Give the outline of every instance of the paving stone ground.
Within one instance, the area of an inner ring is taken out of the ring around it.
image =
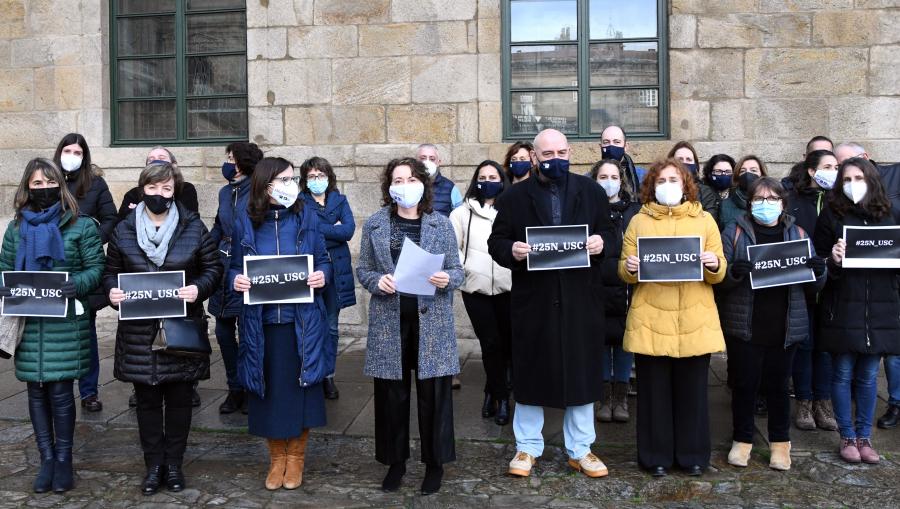
[[[362,375],[364,339],[343,339],[338,364],[339,401],[328,401],[329,426],[315,431],[310,438],[303,486],[299,490],[269,492],[262,487],[268,460],[263,440],[247,435],[245,415],[220,416],[216,410],[225,395],[221,360],[215,356],[211,380],[200,383],[203,405],[196,410],[185,462],[188,489],[178,494],[161,492],[151,497],[141,497],[138,487],[144,471],[134,415],[126,403],[131,387],[112,379],[112,337],[101,338],[101,396],[106,409],[99,414],[79,414],[75,457],[78,486],[66,495],[33,495],[29,489],[39,461],[29,421],[23,384],[15,380],[10,361],[0,361],[0,508],[13,507],[247,507],[311,507],[509,508],[652,507],[719,508],[877,507],[881,509],[900,506],[900,430],[874,432],[874,443],[886,458],[877,466],[843,464],[836,452],[837,433],[792,431],[794,467],[787,473],[769,470],[765,419],[758,419],[756,444],[749,468],[736,470],[725,463],[730,441],[730,397],[724,385],[724,359],[716,356],[709,376],[713,451],[712,469],[698,479],[675,473],[664,479],[652,479],[636,467],[634,424],[598,424],[594,451],[607,463],[611,474],[605,479],[589,479],[568,469],[561,437],[561,412],[548,410],[545,428],[548,445],[531,478],[516,480],[505,475],[506,464],[516,451],[510,425],[502,428],[479,416],[484,378],[477,341],[461,340],[463,389],[454,395],[458,461],[447,466],[442,492],[425,498],[417,492],[424,470],[418,459],[418,442],[414,440],[408,472],[401,492],[387,495],[378,489],[386,468],[374,461],[372,381]],[[880,380],[879,414],[885,408],[884,380]],[[419,436],[413,421],[411,435]]]

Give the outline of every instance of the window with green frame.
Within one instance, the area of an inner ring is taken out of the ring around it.
[[[504,138],[510,140],[532,138],[540,129],[556,128],[572,139],[595,139],[606,126],[614,124],[622,127],[631,138],[664,138],[668,136],[667,31],[667,8],[665,0],[502,0],[502,59],[503,117]]]
[[[155,143],[176,144],[217,143],[247,139],[246,0],[110,0],[111,90],[112,137],[114,144],[146,144]]]

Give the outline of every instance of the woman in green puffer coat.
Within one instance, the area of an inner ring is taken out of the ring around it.
[[[90,366],[90,317],[87,302],[88,295],[99,285],[105,262],[105,258],[98,230],[93,219],[78,216],[77,202],[64,185],[64,177],[56,165],[48,159],[38,158],[28,163],[14,199],[16,215],[4,234],[0,256],[0,271],[51,271],[68,273],[68,280],[60,288],[63,296],[70,300],[66,318],[26,318],[21,342],[15,352],[16,378],[27,383],[29,411],[41,460],[41,467],[33,485],[34,492],[65,492],[73,487],[72,449],[76,411],[73,392],[73,381],[86,374]],[[10,288],[0,287],[0,296],[10,297]]]

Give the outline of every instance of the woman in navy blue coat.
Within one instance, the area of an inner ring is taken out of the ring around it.
[[[355,286],[350,251],[348,244],[355,231],[355,223],[352,211],[346,197],[337,190],[334,170],[326,158],[314,157],[305,161],[300,168],[300,187],[307,205],[318,214],[320,231],[324,237],[327,250],[332,262],[333,280],[325,287],[324,298],[328,319],[329,335],[325,350],[327,369],[327,375],[323,383],[324,394],[327,399],[338,399],[339,392],[334,381],[335,366],[339,336],[338,327],[340,309],[356,305]]]
[[[248,395],[249,433],[268,438],[271,462],[266,482],[266,489],[294,489],[300,487],[309,428],[325,426],[325,406],[321,383],[326,374],[324,347],[328,332],[325,308],[321,290],[331,276],[331,265],[322,235],[319,231],[317,215],[304,207],[304,201],[299,199],[299,181],[290,162],[280,158],[264,158],[257,165],[252,176],[247,214],[240,214],[234,226],[229,283],[238,293],[251,290],[251,281],[243,272],[244,256],[273,256],[308,254],[314,257],[314,268],[307,278],[308,285],[315,290],[313,303],[244,305],[239,322],[241,339],[238,355],[238,376]]]

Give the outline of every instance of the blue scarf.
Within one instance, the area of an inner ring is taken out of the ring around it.
[[[62,211],[60,202],[49,208],[36,212],[24,208],[21,212],[22,219],[19,223],[21,242],[16,254],[15,269],[20,270],[39,271],[52,270],[54,262],[65,262],[64,242],[58,225]]]

